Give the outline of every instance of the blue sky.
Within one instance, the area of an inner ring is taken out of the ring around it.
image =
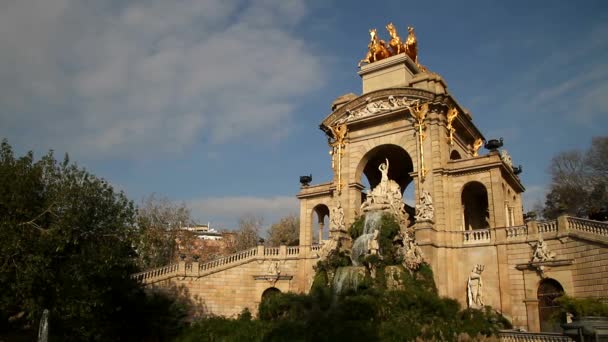
[[[318,127],[336,97],[349,92],[361,93],[361,84],[356,63],[365,56],[369,28],[377,27],[382,38],[388,37],[383,26],[392,21],[404,38],[408,24],[416,27],[420,62],[444,77],[452,94],[472,113],[474,121],[487,138],[503,137],[515,164],[523,164],[524,201],[527,209],[542,198],[548,182],[547,167],[552,155],[563,150],[588,147],[592,136],[606,135],[608,120],[608,4],[604,1],[415,1],[287,1],[193,0],[173,1],[151,0],[131,1],[3,0],[0,5],[0,133],[20,152],[32,149],[39,155],[52,148],[60,155],[67,151],[73,160],[122,189],[136,202],[153,192],[189,204],[196,219],[222,227],[235,228],[238,217],[248,212],[263,216],[267,224],[288,213],[296,213],[299,175],[313,173],[313,182],[329,181],[331,172],[326,140]]]

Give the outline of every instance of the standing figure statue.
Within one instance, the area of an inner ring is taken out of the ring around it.
[[[338,201],[336,205],[332,210],[330,217],[330,232],[338,230],[344,230],[345,228],[344,217],[344,211],[341,205],[340,201]]]
[[[473,269],[470,274],[468,278],[467,287],[467,303],[469,308],[476,308],[478,309],[484,306],[483,300],[482,287],[483,286],[482,281],[481,274],[485,268],[484,265],[477,264]]]
[[[381,193],[383,195],[387,194],[389,181],[388,174],[389,163],[388,158],[385,158],[386,162],[379,165],[379,170],[381,173],[381,179],[380,183]]]

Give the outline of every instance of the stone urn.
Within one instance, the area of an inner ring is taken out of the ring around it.
[[[501,139],[491,139],[487,141],[484,147],[489,150],[491,151],[495,151],[499,148],[503,146],[503,138],[499,138]]]
[[[572,323],[567,323],[560,325],[564,330],[564,335],[569,337],[578,342],[591,341],[608,341],[608,317],[598,316],[583,316],[573,319]]]

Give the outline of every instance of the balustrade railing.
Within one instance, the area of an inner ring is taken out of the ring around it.
[[[135,280],[143,281],[147,279],[153,278],[164,275],[172,273],[178,270],[178,264],[171,264],[166,266],[143,272],[142,272],[132,275],[132,278],[137,279]]]
[[[255,247],[250,249],[243,251],[224,257],[207,262],[199,265],[199,271],[209,271],[213,269],[221,267],[225,265],[237,262],[257,256],[257,247]]]
[[[311,248],[312,251],[317,251],[321,250],[322,246],[321,244],[315,244],[317,245],[312,245]]]
[[[519,237],[527,236],[528,232],[528,228],[527,225],[524,225],[520,226],[506,227],[505,230],[507,239],[511,239]]]
[[[556,232],[558,229],[557,220],[552,220],[548,221],[542,221],[537,223],[538,231],[539,233]]]
[[[269,248],[264,248],[264,256],[278,256],[279,254],[279,247],[273,247]]]
[[[573,341],[569,337],[559,333],[532,333],[528,332],[506,331],[500,331],[498,334],[499,340],[502,342],[569,342]]]
[[[490,242],[491,238],[491,236],[490,229],[475,229],[473,230],[463,231],[463,239],[464,243],[481,243]]]
[[[299,253],[299,246],[289,246],[291,247],[287,247],[287,252],[286,250],[287,255],[298,255]]]
[[[583,232],[590,233],[606,237],[608,237],[608,222],[595,221],[574,217],[568,217],[567,219],[568,225],[570,230],[574,230]]]

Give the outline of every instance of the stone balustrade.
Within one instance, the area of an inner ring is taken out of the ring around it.
[[[528,332],[508,331],[499,331],[498,337],[501,342],[569,342],[573,341],[569,337],[559,333],[532,333]]]
[[[299,247],[300,246],[289,246],[291,247],[287,247],[287,255],[291,255],[289,256],[295,255],[299,255],[300,250]]]
[[[163,267],[150,270],[132,275],[132,277],[143,283],[154,283],[177,276],[190,276],[199,277],[241,264],[254,259],[262,259],[269,258],[273,259],[306,257],[300,253],[306,252],[299,246],[294,246],[266,247],[261,245],[256,247],[203,263],[193,262],[187,263],[183,261]],[[321,245],[309,246],[311,251],[320,251]]]
[[[557,232],[558,228],[558,224],[557,220],[548,220],[550,221],[545,221],[537,222],[538,232],[541,233],[553,232]]]
[[[568,226],[570,230],[579,231],[598,235],[608,237],[608,222],[603,222],[590,220],[574,217],[567,217]]]
[[[135,274],[131,277],[139,281],[144,282],[149,279],[163,276],[168,274],[172,274],[178,270],[178,263],[172,264],[166,266]]]
[[[491,241],[491,236],[490,229],[477,229],[475,230],[471,230],[465,231],[463,232],[463,236],[464,240],[462,241],[466,244],[485,243],[487,243]]]
[[[252,248],[247,250],[246,250],[224,257],[219,258],[199,265],[199,270],[204,272],[212,270],[227,265],[253,258],[253,257],[257,256],[258,248]]]
[[[528,229],[527,225],[523,225],[521,226],[506,227],[505,229],[506,237],[508,239],[512,239],[520,237],[524,237],[528,235]]]
[[[508,243],[512,240],[516,240],[529,239],[534,240],[538,239],[538,234],[544,234],[548,237],[562,236],[566,234],[574,233],[575,234],[579,232],[594,236],[599,239],[604,240],[608,237],[608,222],[595,221],[581,218],[565,216],[561,216],[557,220],[539,221],[530,221],[523,225],[517,226],[470,230],[458,232],[445,232],[445,234],[450,234],[454,233],[462,235],[462,243],[465,245],[487,243]]]
[[[279,254],[279,247],[273,247],[269,248],[264,248],[264,256],[278,256]]]

